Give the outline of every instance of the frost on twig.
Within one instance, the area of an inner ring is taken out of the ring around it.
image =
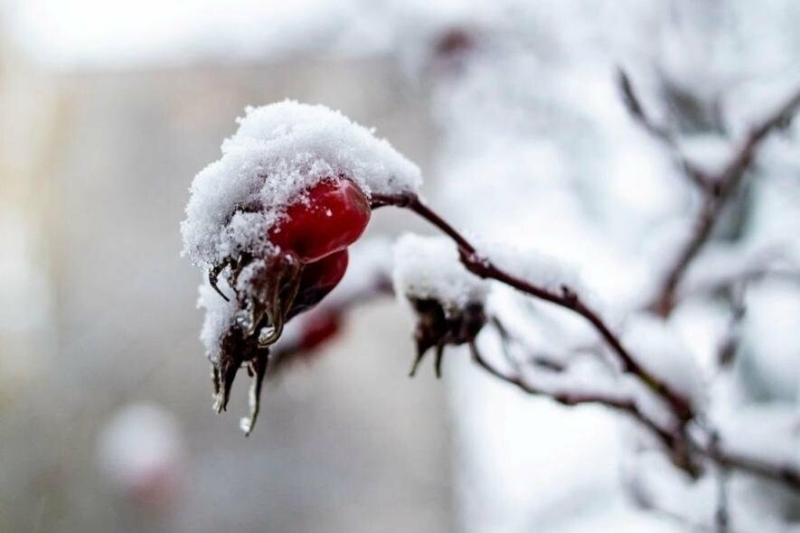
[[[629,318],[624,329],[623,338],[642,365],[652,375],[663,382],[697,408],[705,403],[702,373],[690,349],[682,340],[679,333],[667,323],[657,318],[642,314],[638,314]]]
[[[525,248],[500,241],[489,241],[485,239],[481,239],[476,242],[481,254],[497,267],[514,276],[554,294],[562,294],[566,290],[571,293],[578,294],[587,302],[595,300],[583,282],[577,268],[568,262],[531,248]]]
[[[622,335],[623,340],[649,375],[664,384],[686,404],[691,406],[695,416],[701,416],[706,402],[704,385],[701,371],[689,348],[682,341],[678,332],[667,323],[657,318],[642,313],[629,317]],[[662,427],[677,428],[679,433],[683,432],[681,428],[682,421],[665,401],[640,384],[631,383],[635,403],[644,415]],[[687,449],[676,450],[685,456],[675,458],[688,462]]]

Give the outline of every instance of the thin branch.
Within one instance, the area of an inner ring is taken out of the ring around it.
[[[765,478],[780,482],[795,490],[800,490],[800,471],[795,465],[783,464],[776,464],[742,454],[723,450],[719,447],[710,447],[706,448],[699,448],[698,451],[721,466],[747,472]]]
[[[596,404],[605,406],[628,414],[654,434],[669,451],[674,450],[676,439],[671,433],[663,429],[645,415],[638,407],[633,400],[626,398],[618,398],[597,392],[553,391],[547,391],[536,387],[522,378],[519,374],[509,375],[496,368],[484,358],[474,343],[470,343],[469,347],[473,359],[481,368],[494,377],[512,385],[526,393],[532,395],[548,397],[563,405],[570,406],[585,404]]]
[[[648,133],[666,146],[689,180],[702,190],[707,191],[710,187],[710,181],[706,173],[686,158],[672,132],[664,126],[656,123],[645,111],[629,77],[623,69],[617,68],[617,83],[626,108],[633,119]]]
[[[590,324],[619,359],[623,372],[635,375],[651,390],[666,400],[672,408],[675,415],[681,420],[688,420],[693,417],[692,407],[686,399],[674,391],[665,383],[642,367],[627,350],[598,313],[589,307],[573,289],[562,285],[562,291],[558,293],[535,285],[503,270],[481,255],[469,241],[451,225],[413,194],[391,195],[374,194],[372,198],[373,208],[392,206],[409,209],[436,227],[453,240],[458,247],[461,261],[468,270],[480,278],[492,279],[539,299],[571,311],[580,316]]]
[[[710,188],[706,192],[703,204],[697,218],[694,234],[684,246],[668,273],[655,301],[650,308],[664,318],[670,314],[675,305],[677,289],[689,266],[709,239],[714,228],[728,202],[740,185],[744,175],[751,167],[757,151],[763,142],[773,131],[785,126],[800,105],[800,89],[784,105],[751,130],[731,159],[718,175],[709,177]]]
[[[717,502],[715,516],[715,533],[730,533],[730,527],[729,499],[728,492],[728,468],[722,464],[718,464],[716,468],[718,472],[715,472],[717,485]],[[715,431],[711,436],[711,449],[719,451],[719,433]]]
[[[496,316],[491,316],[489,320],[499,335],[502,345],[502,351],[509,365],[518,373],[520,372],[520,363],[512,354],[512,344],[526,351],[525,358],[526,362],[536,367],[544,369],[548,371],[557,373],[566,371],[566,364],[554,357],[541,353],[533,353],[533,351],[527,348],[521,340],[511,333],[502,321]]]
[[[717,368],[723,370],[731,367],[739,350],[741,339],[741,326],[746,314],[746,308],[744,300],[744,288],[741,287],[732,294],[731,313],[725,333],[721,343],[717,351]]]
[[[745,286],[765,279],[776,280],[800,284],[800,268],[772,266],[768,265],[755,265],[739,272],[699,283],[685,284],[676,296],[676,301],[681,301],[690,297],[707,296],[724,291],[735,291],[737,287]]]

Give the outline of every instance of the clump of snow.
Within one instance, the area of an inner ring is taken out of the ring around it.
[[[734,152],[734,148],[730,140],[719,135],[707,134],[700,134],[681,138],[679,142],[679,150],[690,164],[695,167],[710,175],[719,175],[724,169],[729,162]]]
[[[279,219],[287,206],[302,199],[303,191],[325,179],[351,178],[368,196],[373,193],[388,194],[415,191],[422,182],[419,168],[394,149],[387,141],[375,137],[374,132],[355,123],[340,113],[320,105],[308,105],[288,100],[256,108],[247,108],[245,117],[238,119],[239,127],[236,133],[222,144],[222,157],[198,173],[191,186],[191,197],[186,209],[187,217],[181,224],[185,252],[197,264],[205,266],[218,264],[225,257],[235,257],[244,250],[257,253],[269,251],[268,231]]]
[[[205,318],[200,335],[200,339],[206,350],[207,356],[210,362],[217,364],[220,360],[222,341],[226,333],[234,326],[237,315],[237,307],[234,301],[226,301],[206,282],[199,287],[198,308],[205,308]]]
[[[502,270],[533,285],[555,293],[561,293],[565,287],[584,296],[587,291],[575,266],[566,261],[561,260],[539,251],[512,244],[500,242],[479,241],[478,247],[481,254]]]
[[[789,400],[797,397],[800,374],[797,363],[800,350],[800,339],[797,334],[800,329],[800,290],[793,280],[768,279],[750,286],[745,299],[746,312],[743,323],[743,350],[740,357],[740,366],[743,378],[752,394],[763,399],[778,399]]]
[[[467,271],[460,261],[455,244],[446,237],[425,237],[413,234],[404,234],[396,243],[394,249],[394,265],[393,276],[395,291],[398,297],[412,297],[418,299],[433,299],[442,304],[446,310],[463,309],[469,303],[484,303],[488,292],[488,283]]]
[[[721,436],[721,447],[727,452],[764,461],[771,464],[779,464],[795,467],[800,466],[800,417],[795,404],[787,402],[772,402],[741,407],[716,422]]]
[[[704,402],[704,393],[702,373],[693,353],[684,343],[678,331],[669,323],[646,314],[638,314],[630,317],[626,324],[622,339],[623,343],[630,351],[637,362],[656,378],[666,384],[669,388],[695,404]]]

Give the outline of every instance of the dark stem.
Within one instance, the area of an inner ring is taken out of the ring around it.
[[[676,441],[675,436],[661,428],[653,421],[643,414],[636,404],[631,399],[616,398],[593,392],[571,392],[567,391],[553,392],[541,390],[526,382],[519,374],[507,375],[489,363],[482,355],[474,343],[469,343],[470,350],[473,360],[484,370],[494,377],[512,385],[528,394],[548,397],[563,405],[572,406],[584,404],[598,404],[627,413],[653,433],[668,450],[674,450]]]
[[[705,455],[722,467],[735,469],[748,472],[758,476],[780,482],[796,490],[800,490],[800,471],[793,465],[778,465],[763,461],[763,460],[732,452],[728,452],[712,446],[708,449],[699,451]]]

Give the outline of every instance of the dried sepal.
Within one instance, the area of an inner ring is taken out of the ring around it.
[[[214,410],[219,413],[226,410],[232,386],[239,369],[244,365],[253,379],[250,395],[250,415],[240,424],[245,434],[249,435],[255,424],[260,408],[260,393],[269,360],[269,348],[280,336],[298,291],[303,267],[296,257],[287,253],[276,253],[266,258],[256,259],[245,256],[229,259],[209,270],[209,284],[231,306],[234,319],[227,324],[227,329],[218,338],[218,344],[215,348],[216,355],[212,360],[212,375],[214,394]],[[236,295],[230,300],[216,284],[222,276]]]
[[[433,299],[408,297],[417,316],[417,321],[415,332],[416,356],[410,372],[410,377],[414,376],[420,364],[429,350],[435,349],[435,362],[434,367],[437,378],[441,378],[444,349],[448,346],[459,346],[473,343],[487,321],[486,315],[483,304],[478,302],[469,303],[462,307],[445,306],[437,300]]]

